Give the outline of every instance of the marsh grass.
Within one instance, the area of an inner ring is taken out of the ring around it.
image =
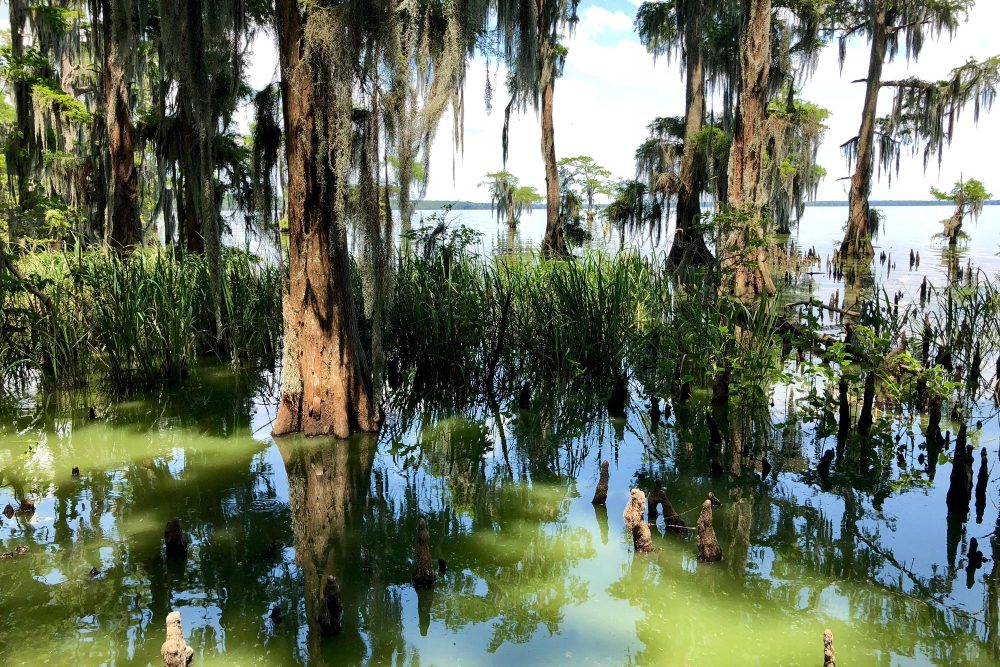
[[[207,263],[201,256],[187,255],[181,260],[159,249],[147,249],[123,259],[112,253],[97,251],[75,254],[55,252],[34,253],[19,259],[19,267],[32,286],[46,293],[54,306],[50,309],[8,274],[0,280],[0,331],[4,339],[0,349],[0,381],[9,382],[36,376],[46,385],[80,386],[97,377],[120,389],[145,388],[157,382],[181,380],[199,356],[216,356],[240,363],[272,363],[281,330],[281,272],[248,254],[231,250],[224,258],[225,281],[222,332],[215,332]]]
[[[509,394],[524,383],[540,386],[578,384],[608,388],[619,378],[639,381],[647,393],[664,397],[681,381],[705,383],[727,368],[743,389],[761,388],[781,364],[776,354],[777,318],[773,305],[720,300],[703,276],[693,274],[680,281],[661,257],[592,253],[565,261],[550,262],[533,255],[501,256],[490,260],[463,254],[424,259],[402,258],[386,338],[390,383],[422,392],[443,387],[452,392],[476,395]]]
[[[763,404],[776,381],[788,378],[788,353],[804,342],[789,333],[781,300],[742,301],[718,297],[712,277],[694,272],[682,276],[670,271],[664,257],[594,252],[562,261],[548,261],[529,253],[485,258],[453,246],[432,253],[404,253],[399,260],[393,297],[387,308],[383,336],[387,382],[394,393],[428,398],[434,393],[456,403],[509,399],[524,385],[563,391],[572,386],[605,393],[619,380],[628,380],[634,394],[661,398],[682,393],[682,386],[710,388],[721,375],[736,395]],[[222,330],[216,333],[208,270],[203,258],[192,254],[179,259],[157,249],[147,249],[125,260],[107,252],[29,254],[17,260],[28,281],[51,299],[51,310],[11,276],[0,274],[0,379],[6,384],[35,376],[50,386],[80,386],[98,378],[123,391],[183,379],[197,359],[213,357],[250,369],[273,368],[280,353],[282,270],[240,250],[226,252]],[[931,312],[935,357],[945,348],[968,368],[976,341],[980,344],[984,371],[996,357],[1000,301],[996,285],[979,275],[973,283],[934,291]],[[916,356],[923,320],[915,306],[898,308],[883,291],[866,304],[854,326],[872,331],[871,337],[854,336],[855,344],[866,341],[868,358],[882,358],[900,343],[904,330]],[[795,331],[817,331],[819,322],[809,307],[799,313]],[[359,322],[364,346],[370,349],[370,321]],[[362,299],[361,275],[354,267],[355,294]]]

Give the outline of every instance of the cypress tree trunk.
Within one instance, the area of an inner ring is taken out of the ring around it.
[[[770,68],[771,0],[743,0],[742,36],[740,42],[740,92],[729,164],[728,185],[728,202],[735,215],[733,227],[727,233],[724,243],[724,256],[721,260],[730,292],[735,296],[742,297],[765,293],[772,294],[776,292],[768,271],[760,215],[761,204],[758,191],[765,148],[762,127],[766,119],[767,89]]]
[[[138,191],[138,173],[135,167],[135,130],[129,98],[129,83],[127,79],[124,50],[135,40],[130,39],[133,28],[129,2],[102,0],[102,10],[104,49],[104,70],[102,75],[105,98],[105,111],[109,140],[111,179],[109,242],[119,253],[142,244],[142,228],[139,214]]]
[[[319,96],[332,94],[329,65],[318,56],[305,53],[304,18],[298,0],[283,0],[279,7],[279,41],[288,170],[289,282],[283,298],[284,326],[284,345],[281,405],[272,431],[276,435],[299,432],[309,435],[332,435],[343,439],[358,431],[376,432],[380,414],[373,401],[368,364],[357,329],[345,221],[336,219],[336,175],[330,165],[332,158],[325,153],[321,141],[334,121],[332,102]]]
[[[685,140],[679,179],[680,183],[677,205],[675,234],[668,258],[677,267],[686,253],[690,255],[689,262],[702,263],[712,260],[701,232],[693,229],[700,214],[700,195],[702,185],[697,166],[694,137],[704,128],[704,93],[705,85],[702,41],[705,12],[705,5],[701,2],[687,2],[684,9],[690,15],[686,16],[684,42],[686,65],[686,117]]]
[[[542,81],[542,127],[541,146],[546,175],[546,193],[547,215],[545,235],[542,244],[542,252],[547,256],[559,256],[568,253],[563,232],[558,218],[559,184],[558,168],[554,146],[553,109],[554,80],[555,76],[551,45],[543,44],[539,48],[544,54]],[[540,41],[545,39],[548,33],[544,28],[540,30]]]
[[[16,177],[16,191],[19,211],[26,211],[31,198],[30,186],[32,177],[35,172],[38,152],[35,142],[30,88],[26,81],[13,82],[12,88],[17,130],[12,137],[11,148],[7,157],[11,174]],[[11,38],[11,56],[16,59],[23,56],[23,32],[27,16],[25,0],[10,0],[9,11]],[[9,240],[14,243],[20,234],[20,220],[18,215],[12,215],[8,223]]]
[[[181,159],[183,188],[181,195],[183,204],[180,224],[184,231],[184,246],[187,252],[202,254],[206,250],[201,222],[199,214],[200,208],[193,181],[196,173],[195,158],[196,151],[195,136],[188,110],[191,105],[186,101],[187,87],[183,87],[180,93],[181,101],[178,111],[178,117],[183,148],[183,154]]]
[[[873,172],[874,142],[878,96],[881,85],[881,76],[887,47],[888,33],[886,24],[887,0],[876,0],[872,22],[871,52],[862,122],[859,132],[855,171],[851,178],[848,225],[841,248],[841,254],[846,257],[864,259],[875,256],[871,241],[869,196]]]

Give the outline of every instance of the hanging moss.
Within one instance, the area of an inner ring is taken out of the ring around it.
[[[71,95],[64,92],[57,81],[50,79],[39,79],[32,86],[32,96],[36,108],[46,107],[61,115],[68,121],[80,124],[88,124],[93,120],[93,116],[86,108],[83,103]]]

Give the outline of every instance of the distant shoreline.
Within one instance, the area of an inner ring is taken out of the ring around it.
[[[449,203],[453,210],[491,210],[490,203],[483,202],[436,200],[424,200],[415,204],[415,210],[425,211],[430,210],[439,210]],[[954,207],[953,203],[934,200],[871,200],[870,205],[876,208],[926,206],[933,206]],[[806,203],[806,207],[848,207],[848,200],[829,200]],[[1000,200],[990,200],[985,205],[993,205],[1000,204]],[[533,209],[544,209],[545,205],[536,205]],[[603,208],[602,204],[595,208]]]

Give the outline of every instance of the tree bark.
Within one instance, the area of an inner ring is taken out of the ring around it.
[[[687,2],[684,9],[688,14],[685,23],[684,45],[686,64],[686,123],[684,149],[682,154],[677,205],[675,234],[668,258],[674,266],[680,265],[685,254],[689,255],[689,263],[701,264],[711,261],[711,254],[700,231],[693,229],[701,213],[700,200],[702,185],[697,164],[697,149],[694,138],[703,129],[705,112],[704,91],[703,35],[705,12],[705,4],[701,2]]]
[[[546,229],[541,251],[547,256],[561,256],[567,254],[567,249],[562,228],[558,218],[559,198],[559,180],[557,163],[554,145],[553,107],[555,65],[551,45],[544,43],[548,36],[548,31],[544,26],[540,26],[539,36],[540,50],[543,54],[541,90],[542,102],[542,120],[541,147],[546,173]],[[542,0],[538,0],[540,17]]]
[[[771,57],[771,0],[743,0],[743,22],[739,56],[741,76],[739,97],[728,174],[728,203],[734,214],[734,224],[725,237],[722,266],[726,275],[724,284],[734,296],[743,297],[764,293],[773,294],[776,290],[769,274],[760,212],[761,206],[759,185],[765,149],[765,138],[762,131],[766,119],[767,91]]]
[[[110,220],[109,242],[116,251],[124,252],[142,243],[142,230],[139,212],[138,191],[138,172],[135,166],[135,129],[129,97],[129,83],[126,72],[124,49],[135,40],[128,39],[133,28],[131,12],[126,10],[131,4],[102,0],[102,11],[104,46],[104,60],[103,83],[108,134],[111,171]]]
[[[330,165],[333,159],[324,152],[324,138],[317,135],[317,125],[325,130],[333,123],[333,103],[319,96],[330,94],[329,65],[305,53],[304,20],[298,0],[283,0],[279,9],[279,39],[288,172],[289,281],[283,297],[284,345],[281,405],[273,428],[274,435],[300,432],[309,435],[332,435],[344,439],[356,432],[375,432],[379,427],[379,411],[374,403],[368,365],[357,329],[346,227],[336,216],[336,175]]]
[[[26,81],[13,82],[12,93],[15,110],[17,132],[13,133],[8,159],[9,170],[16,180],[17,212],[26,212],[31,198],[31,181],[36,169],[38,152],[35,140],[30,88]],[[11,56],[16,59],[23,57],[23,32],[27,17],[27,3],[23,0],[10,0],[9,11],[11,38]],[[21,222],[19,214],[11,215],[8,224],[8,233],[10,242],[15,244],[20,233]]]
[[[888,32],[886,24],[887,0],[876,0],[872,21],[871,52],[861,126],[859,132],[855,171],[851,178],[848,225],[841,248],[841,256],[858,259],[868,259],[875,255],[871,241],[869,197],[873,173],[874,143],[878,97],[881,85],[881,76],[887,48]]]

